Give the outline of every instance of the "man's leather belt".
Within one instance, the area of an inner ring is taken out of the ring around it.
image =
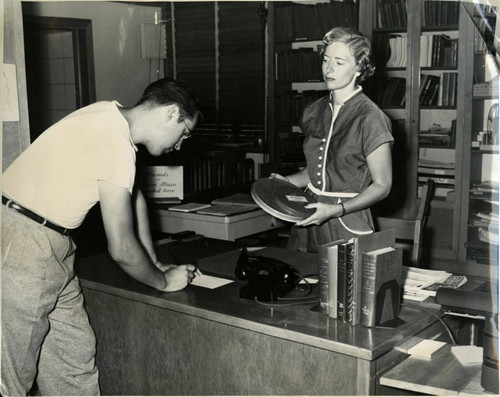
[[[6,205],[9,208],[13,209],[27,217],[42,225],[51,229],[63,235],[67,236],[70,234],[71,230],[55,224],[51,222],[37,214],[23,207],[11,200],[3,196],[2,197],[2,204]]]

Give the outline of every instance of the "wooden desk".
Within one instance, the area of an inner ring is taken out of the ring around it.
[[[151,206],[151,227],[155,230],[167,233],[175,233],[187,230],[192,230],[200,234],[210,238],[234,241],[239,238],[285,226],[286,222],[280,220],[259,209],[229,216],[217,216],[194,213],[189,213],[169,211],[167,206]]]
[[[239,297],[239,289],[243,284],[240,280],[213,290],[190,285],[180,292],[162,293],[138,283],[125,275],[107,255],[83,258],[78,264],[80,278],[90,319],[97,336],[97,360],[102,394],[125,395],[362,395],[382,393],[377,382],[382,374],[407,356],[392,348],[417,334],[427,338],[422,329],[434,335],[441,326],[430,313],[408,307],[403,307],[400,317],[405,323],[395,329],[371,329],[361,326],[354,327],[311,310],[315,304],[269,308]],[[276,248],[267,248],[259,254],[281,259],[296,267],[303,275],[317,273],[317,256]],[[198,261],[203,273],[234,279],[234,268],[240,251],[235,250]],[[439,310],[437,305],[428,304],[424,306],[436,314]],[[169,246],[161,246],[158,253],[161,260]]]
[[[437,352],[436,356],[429,360],[410,356],[381,377],[380,382],[383,385],[416,392],[434,395],[467,395],[472,394],[476,395],[481,394],[487,395],[493,393],[488,393],[480,386],[481,368],[481,364],[472,364],[464,365],[455,357],[451,351],[451,345],[446,345]]]

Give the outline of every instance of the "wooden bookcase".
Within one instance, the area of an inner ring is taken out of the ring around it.
[[[404,102],[387,103],[387,97],[373,98],[394,121],[395,149],[393,155],[396,171],[400,169],[401,175],[395,175],[395,186],[400,185],[404,193],[396,215],[412,218],[419,201],[419,187],[428,177],[435,180],[436,188],[428,221],[425,245],[431,248],[427,260],[438,259],[459,260],[463,238],[460,230],[464,221],[461,217],[462,205],[462,193],[464,188],[463,169],[470,159],[463,156],[464,136],[469,133],[463,117],[471,111],[466,81],[470,72],[465,61],[470,35],[464,27],[467,22],[467,14],[460,2],[427,0],[418,2],[405,0],[371,2],[366,0],[360,10],[360,28],[371,38],[378,61],[379,72],[391,77],[401,78],[405,82]],[[390,54],[390,49],[379,47],[387,44],[388,39],[397,37],[403,44],[399,46],[400,55],[396,61],[387,54],[383,65],[384,52]],[[428,95],[435,86],[434,96]],[[399,167],[398,162],[402,157],[403,163]],[[398,138],[401,144],[396,148]]]
[[[470,148],[478,131],[485,127],[475,125],[484,120],[472,115],[485,113],[485,102],[473,97],[474,76],[480,80],[473,67],[481,69],[480,56],[474,53],[474,27],[467,9],[472,3],[457,1],[361,0],[356,3],[358,29],[372,40],[378,73],[373,84],[364,87],[364,91],[385,111],[394,122],[395,143],[393,148],[394,186],[392,195],[381,209],[385,216],[413,218],[419,203],[419,187],[427,177],[434,178],[438,189],[432,201],[424,246],[428,247],[425,259],[434,265],[447,261],[450,271],[460,271],[467,262],[467,245],[470,249],[471,231],[469,225],[471,184],[479,182],[476,169],[484,169],[488,156],[499,154],[497,149],[487,151]],[[283,144],[282,137],[294,136],[296,127],[293,122],[283,123],[283,117],[279,113],[280,99],[284,93],[302,85],[307,91],[317,83],[309,81],[299,83],[292,77],[280,80],[278,60],[280,52],[292,51],[306,45],[315,46],[314,37],[293,37],[283,40],[277,30],[284,27],[277,22],[284,8],[299,5],[291,2],[270,2],[268,49],[268,76],[270,155],[272,160],[279,160],[287,146]],[[437,83],[434,100],[422,100],[428,75],[436,76]],[[389,38],[405,38],[399,44],[399,60],[388,65],[390,44]],[[393,94],[394,103],[383,96],[383,92],[395,78],[401,79],[399,95]],[[296,23],[314,25],[314,19],[307,19],[305,13],[298,13]],[[439,45],[449,50],[432,50]],[[378,13],[381,6],[386,13]],[[481,269],[477,274],[485,274]]]
[[[459,258],[465,261],[468,267],[480,273],[498,274],[498,171],[498,146],[499,120],[498,109],[500,98],[498,83],[500,62],[494,58],[493,39],[491,31],[485,25],[485,21],[494,30],[498,25],[497,10],[474,3],[464,3],[463,7],[467,14],[466,22],[461,26],[469,39],[463,47],[465,68],[469,71],[463,78],[466,91],[464,108],[463,121],[465,127],[462,151],[462,169],[461,212]],[[496,80],[496,84],[484,84]],[[488,237],[488,231],[493,232]]]
[[[268,94],[269,100],[268,115],[270,160],[279,163],[284,173],[294,172],[300,167],[306,165],[302,149],[303,136],[298,125],[301,112],[308,103],[328,94],[327,90],[322,78],[320,53],[323,35],[335,26],[348,26],[358,28],[358,4],[352,1],[342,2],[323,0],[305,2],[293,1],[269,2],[268,49]]]

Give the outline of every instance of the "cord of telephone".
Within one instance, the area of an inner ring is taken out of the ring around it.
[[[305,283],[308,288],[307,294],[303,297],[291,298],[282,298],[278,297],[278,301],[280,301],[283,303],[271,303],[259,301],[256,297],[254,298],[255,302],[263,306],[270,307],[274,307],[293,306],[317,302],[319,298],[318,296],[306,297],[312,293],[312,287],[305,277],[300,274],[296,272],[295,274]]]
[[[419,306],[404,303],[400,304],[403,306],[410,307],[415,309],[424,311],[431,314],[432,315],[439,320],[444,327],[448,333],[453,345],[457,345],[455,338],[452,333],[449,327],[444,321],[443,319],[431,311]]]
[[[318,301],[319,296],[314,296],[312,297],[284,298],[278,298],[278,300],[287,303],[271,303],[259,301],[256,297],[254,298],[255,302],[261,305],[269,307],[276,307],[291,306],[300,305],[308,303],[313,303]],[[444,321],[443,319],[431,311],[419,306],[403,303],[402,302],[402,306],[410,307],[415,309],[424,311],[430,314],[436,318],[443,326],[447,332],[452,342],[455,346],[457,344],[452,332],[449,327]],[[304,281],[308,288],[307,296],[312,293],[312,288],[310,284],[305,277],[298,273],[294,273],[298,276]]]

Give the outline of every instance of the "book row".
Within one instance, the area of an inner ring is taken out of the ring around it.
[[[370,327],[381,325],[397,319],[399,315],[401,291],[402,263],[402,251],[395,248],[395,230],[391,229],[370,234],[361,235],[348,240],[340,240],[320,246],[318,253],[319,263],[319,287],[320,309],[322,313],[352,325],[362,325]]]
[[[450,1],[443,0],[439,1],[425,1],[422,17],[422,27],[437,27],[457,25],[459,20],[460,1]]]
[[[324,34],[335,26],[352,27],[357,27],[357,7],[355,1],[333,1],[326,3],[320,3],[312,5],[295,3],[279,6],[276,10],[276,36],[278,41],[321,40]]]
[[[454,72],[444,72],[439,75],[429,74],[422,74],[420,86],[419,101],[420,106],[441,106],[452,107],[456,106],[457,82],[457,74]],[[384,89],[379,92],[378,103],[382,106],[404,106],[406,102],[406,78],[394,76],[390,76]]]
[[[276,67],[275,76],[276,80],[312,81],[322,81],[321,62],[321,58],[319,52],[315,51],[311,48],[302,48],[298,49],[292,49],[285,52],[277,52],[275,55],[275,63]]]
[[[376,24],[377,28],[402,28],[407,26],[407,5],[406,0],[377,0],[377,17]]]
[[[460,1],[425,1],[422,16],[422,27],[433,27],[452,26],[458,24]],[[377,0],[377,20],[376,22],[377,28],[405,28],[407,25],[407,0]]]
[[[444,67],[449,68],[457,67],[458,63],[458,39],[452,38],[448,35],[442,34],[422,34],[420,42],[420,67]],[[385,53],[389,55],[385,66],[393,68],[403,68],[407,66],[407,38],[406,34],[400,34],[398,35],[390,35],[385,44],[382,40],[378,40],[378,45],[386,45]]]
[[[301,115],[305,107],[310,103],[326,95],[330,92],[326,90],[307,90],[300,92],[294,90],[288,91],[283,94],[276,97],[275,108],[276,123],[288,123],[298,124]]]

